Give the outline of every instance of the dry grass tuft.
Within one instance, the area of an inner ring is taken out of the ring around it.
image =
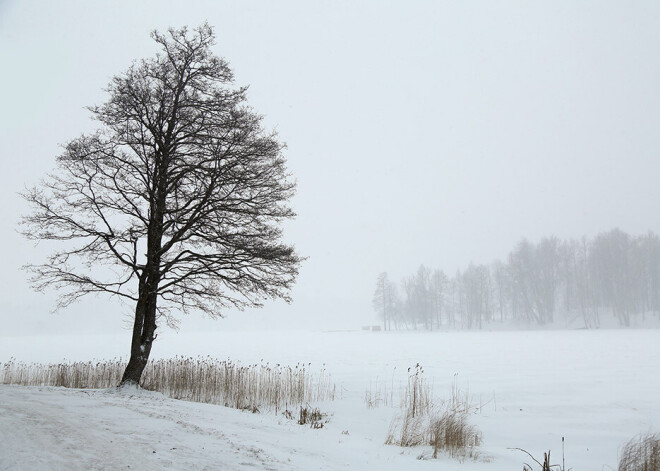
[[[394,445],[404,447],[411,447],[429,444],[429,436],[428,417],[423,415],[413,416],[410,410],[406,410],[401,416],[395,417],[391,424],[385,443],[389,445]]]
[[[660,434],[641,434],[633,438],[624,445],[618,467],[618,471],[660,471]]]
[[[454,384],[451,399],[437,408],[432,399],[432,389],[426,382],[423,376],[423,369],[418,365],[413,369],[409,369],[409,379],[401,405],[403,412],[401,416],[395,418],[392,423],[385,443],[405,447],[428,445],[433,446],[433,458],[437,458],[439,451],[455,458],[477,457],[475,449],[481,442],[481,434],[476,427],[468,424],[468,419],[471,409],[467,394],[463,394]]]
[[[464,457],[481,444],[481,434],[475,426],[468,424],[467,416],[467,412],[463,411],[450,409],[443,412],[441,416],[432,420],[430,426],[431,437],[430,438],[430,443],[433,448],[433,458],[437,458],[438,452],[445,452],[452,457]]]
[[[177,357],[173,359],[150,361],[144,371],[141,384],[144,389],[158,391],[171,398],[222,405],[257,412],[263,409],[283,409],[288,405],[301,405],[305,403],[335,399],[335,386],[323,368],[317,376],[309,372],[310,364],[299,364],[293,367],[263,363],[243,366],[239,363],[208,358],[191,358]],[[71,388],[88,388],[99,389],[115,387],[120,382],[126,363],[120,360],[97,362],[79,362],[42,365],[44,364],[17,362],[13,359],[2,365],[2,383],[32,386],[61,386]]]
[[[309,424],[311,428],[316,429],[324,428],[324,424],[328,423],[327,415],[320,412],[321,411],[317,408],[304,407],[300,406],[300,412],[298,422],[299,425],[305,425]]]

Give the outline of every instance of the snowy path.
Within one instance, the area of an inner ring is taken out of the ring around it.
[[[159,395],[142,392],[135,395],[105,391],[85,391],[50,388],[30,388],[2,386],[0,392],[0,469],[26,470],[41,469],[139,469],[144,470],[173,469],[285,469],[290,468],[256,446],[244,443],[245,437],[241,437],[242,444],[237,443],[237,438],[222,432],[219,428],[234,429],[237,416],[246,414],[224,408],[168,400]]]

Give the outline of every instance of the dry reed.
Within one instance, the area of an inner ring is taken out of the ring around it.
[[[463,411],[450,409],[443,412],[439,417],[432,419],[430,426],[431,437],[430,438],[430,443],[433,448],[433,457],[437,458],[438,452],[442,451],[455,458],[468,456],[481,442],[481,434],[475,426],[468,424],[467,417],[467,413]]]
[[[418,364],[413,368],[408,368],[408,383],[401,397],[400,407],[404,412],[393,420],[385,443],[406,447],[422,445],[430,442],[430,433],[429,422],[433,408],[432,395],[432,388],[427,383],[423,375],[423,368]]]
[[[660,434],[649,434],[641,434],[633,438],[624,445],[618,467],[618,471],[660,471]]]

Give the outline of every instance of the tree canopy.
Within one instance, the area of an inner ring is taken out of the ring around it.
[[[141,353],[146,364],[158,317],[163,316],[173,323],[172,310],[198,310],[217,317],[228,307],[260,306],[265,299],[280,298],[287,300],[301,260],[292,246],[282,243],[281,222],[295,216],[288,204],[296,185],[286,168],[282,144],[275,133],[264,131],[261,117],[247,105],[246,87],[236,87],[229,63],[213,54],[214,32],[207,23],[191,32],[185,27],[151,35],[161,49],[155,57],[137,61],[123,73],[114,77],[108,87],[109,101],[89,109],[100,126],[98,131],[71,140],[57,159],[57,171],[23,194],[34,210],[21,221],[24,235],[30,239],[59,241],[58,247],[43,264],[29,266],[33,286],[39,290],[53,287],[60,290],[59,306],[65,306],[89,293],[108,293],[136,304],[136,312],[131,360]]]

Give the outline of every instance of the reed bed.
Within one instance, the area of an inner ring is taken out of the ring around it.
[[[293,367],[266,363],[243,365],[238,362],[222,361],[209,357],[204,358],[176,357],[171,359],[150,361],[144,371],[140,386],[145,389],[160,392],[171,398],[222,405],[255,411],[274,409],[276,412],[287,407],[327,400],[334,400],[336,389],[324,366],[317,375],[310,372],[311,364],[298,364]],[[122,359],[92,362],[64,362],[57,364],[23,363],[12,359],[2,365],[2,384],[14,384],[30,386],[55,386],[98,389],[110,388],[118,385],[126,365]]]
[[[66,361],[56,364],[46,364],[18,362],[13,358],[2,364],[2,384],[14,384],[28,386],[52,386],[85,389],[96,389],[107,388],[118,385],[121,379],[126,363],[120,359],[115,359],[107,361],[67,362]]]

